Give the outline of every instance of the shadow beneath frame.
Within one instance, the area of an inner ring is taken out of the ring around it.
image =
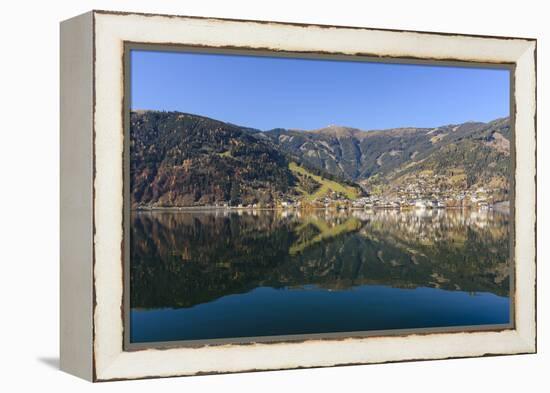
[[[60,368],[60,361],[59,357],[39,357],[37,360],[47,366],[53,369],[59,370]]]

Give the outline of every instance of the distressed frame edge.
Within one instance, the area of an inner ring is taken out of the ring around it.
[[[302,27],[316,27],[330,29],[348,29],[365,30],[387,32],[410,33],[442,35],[444,36],[457,37],[486,38],[493,39],[514,40],[537,41],[537,38],[533,37],[505,36],[478,34],[456,33],[421,30],[397,29],[374,27],[369,27],[353,25],[336,25],[317,23],[296,22],[276,21],[254,19],[211,17],[192,15],[157,13],[152,13],[133,11],[118,11],[99,9],[95,9],[90,12],[100,15],[140,16],[203,20],[207,21],[236,22],[276,25]]]
[[[422,358],[414,358],[412,359],[402,358],[398,360],[378,361],[355,363],[334,364],[317,366],[313,365],[303,366],[308,368],[319,367],[329,367],[342,365],[380,363],[393,362],[400,362],[416,360],[426,360],[450,358],[457,358],[479,356],[494,356],[511,354],[530,353],[536,352],[536,311],[534,316],[534,332],[526,332],[524,329],[516,329],[516,343],[520,344],[522,349],[518,351],[507,353],[500,352],[498,353],[490,353],[455,356],[445,356]],[[103,369],[99,378],[94,374],[94,380],[100,381],[109,380],[132,379],[175,376],[208,374],[213,373],[243,372],[248,371],[261,371],[253,369],[247,370],[203,372],[179,373],[174,373],[166,375],[148,375],[142,376],[120,377],[104,375],[103,371],[108,371]],[[534,80],[535,78],[534,88],[536,92],[536,40],[532,39],[524,39],[529,43],[533,44],[532,48],[527,48],[525,52],[534,52],[535,56],[534,73],[535,71]],[[534,97],[530,94],[534,98],[533,102],[534,106],[534,118],[533,127],[528,131],[533,133],[536,141],[536,96]],[[531,234],[536,235],[536,213],[533,218],[535,225]],[[536,189],[536,160],[534,169],[535,181],[533,185]],[[276,369],[301,368],[301,366],[276,368]],[[278,25],[293,25],[280,22],[272,22]],[[112,359],[114,363],[118,363],[119,357]],[[450,34],[453,36],[461,36],[472,37],[469,35],[460,35]],[[534,279],[536,285],[536,265]],[[109,16],[118,13],[108,12]],[[533,299],[536,303],[536,292]],[[502,37],[495,37],[499,39],[507,39]],[[536,193],[535,195],[535,209],[536,207]],[[535,264],[536,262],[536,248],[535,250]],[[105,12],[97,12],[101,15]],[[194,19],[194,17],[184,17],[187,18]],[[535,143],[535,154],[536,152],[536,142]],[[134,13],[129,13],[129,15],[134,15]],[[207,20],[213,18],[203,18]],[[429,32],[428,34],[438,34]],[[136,14],[140,16],[145,14]],[[263,369],[267,371],[272,369]],[[255,21],[246,21],[249,22],[257,22]],[[519,330],[521,330],[521,334],[519,334]]]
[[[516,306],[516,329],[529,353],[537,353],[537,184],[537,48],[537,40],[529,42],[521,56],[517,60],[515,68],[521,70],[516,75],[515,121],[516,133],[515,150],[519,145],[523,146],[516,155],[515,189],[525,193],[515,192],[516,205],[522,205],[524,199],[528,199],[522,209],[516,209],[514,223],[516,235],[514,239],[515,244],[516,275],[515,279],[517,302],[524,303],[521,308]],[[526,258],[520,251],[529,253]],[[523,133],[519,138],[518,130]],[[517,82],[522,79],[522,83]],[[522,225],[521,229],[517,228]]]
[[[93,362],[93,247],[93,105],[94,98],[93,89],[93,48],[94,44],[93,29],[94,12],[88,12],[61,22],[59,26],[60,60],[60,228],[60,282],[59,349],[61,370],[89,381],[93,381],[95,374]]]

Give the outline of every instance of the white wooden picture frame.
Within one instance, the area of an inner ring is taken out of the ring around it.
[[[61,23],[61,369],[91,381],[98,381],[331,366],[417,360],[532,353],[536,350],[536,39],[492,37],[332,26],[307,25],[178,16],[92,11]],[[512,328],[496,331],[476,331],[417,333],[384,336],[321,338],[283,342],[230,343],[192,347],[124,349],[124,161],[124,56],[126,43],[166,45],[280,53],[296,53],[309,55],[374,57],[390,61],[436,62],[440,61],[506,64],[513,67],[514,120],[515,140],[513,227],[514,231],[514,322]]]

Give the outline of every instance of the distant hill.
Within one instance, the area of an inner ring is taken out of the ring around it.
[[[371,191],[382,187],[386,192],[393,184],[415,181],[414,177],[421,172],[434,176],[438,175],[465,180],[455,183],[456,187],[465,188],[492,185],[504,191],[509,188],[510,126],[508,117],[487,123],[475,122],[431,128],[403,128],[374,131],[364,131],[347,127],[334,126],[312,131],[299,131],[280,129],[271,130],[264,133],[280,150],[299,157],[306,163],[335,175],[363,184]]]
[[[353,180],[362,180],[379,173],[387,173],[410,161],[419,161],[436,152],[446,145],[466,140],[475,141],[479,147],[492,145],[483,142],[490,142],[493,134],[498,131],[508,142],[510,137],[510,128],[508,118],[486,123],[469,122],[457,125],[450,125],[434,128],[402,128],[377,131],[362,131],[354,128],[334,126],[312,131],[296,131],[281,129],[270,130],[265,133],[282,150],[295,154],[314,165],[336,175],[340,175]]]
[[[363,184],[376,186],[369,189],[374,190],[377,186],[387,193],[412,184],[420,184],[424,187],[455,190],[490,189],[493,198],[497,201],[509,200],[509,193],[511,167],[510,152],[510,128],[508,119],[502,119],[485,124],[481,124],[469,130],[463,130],[459,127],[452,133],[456,126],[437,129],[429,136],[433,146],[418,154],[415,158],[399,164],[388,170],[380,171],[378,175],[366,180]]]
[[[132,207],[179,206],[211,205],[221,203],[271,205],[288,199],[312,202],[330,196],[339,199],[353,200],[364,194],[396,195],[404,190],[451,190],[454,194],[466,189],[491,188],[493,201],[508,200],[510,164],[510,125],[508,117],[487,123],[474,122],[430,128],[404,128],[368,131],[335,125],[312,131],[275,129],[264,132],[196,115],[177,112],[136,111],[131,113],[131,189]]]
[[[223,203],[248,205],[253,204],[269,205],[289,197],[297,197],[336,191],[343,191],[354,195],[359,193],[359,187],[331,180],[335,178],[321,170],[298,165],[301,160],[281,151],[267,138],[258,137],[259,131],[195,115],[176,112],[134,111],[130,116],[131,191],[132,207],[162,207],[208,205]]]

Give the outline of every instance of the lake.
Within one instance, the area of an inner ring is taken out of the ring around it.
[[[394,210],[317,210],[307,211],[285,210],[217,210],[131,213],[130,300],[130,343],[136,343],[269,336],[488,325],[507,325],[510,321],[510,267],[509,214],[493,211],[429,209],[404,211]]]

